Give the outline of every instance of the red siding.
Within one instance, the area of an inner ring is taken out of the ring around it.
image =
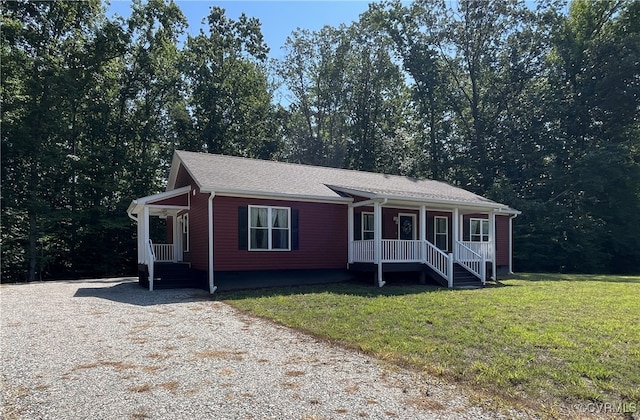
[[[184,206],[188,206],[189,202],[188,193],[183,194],[178,196],[156,201],[150,202],[147,204],[160,205],[165,205]]]
[[[194,189],[196,188],[195,183],[184,167],[180,165],[176,179],[176,181],[174,187],[176,189],[189,185],[191,185],[193,190]]]
[[[184,260],[192,263],[192,268],[199,270],[208,270],[208,204],[209,194],[199,193],[191,197],[191,208],[189,212],[189,252],[184,254]]]
[[[348,253],[347,241],[348,213],[346,205],[336,204],[314,203],[223,197],[215,197],[214,202],[214,266],[216,271],[267,270],[312,269],[341,269],[346,268]],[[238,249],[238,207],[250,205],[268,205],[290,207],[299,211],[299,249],[290,251],[250,251]]]

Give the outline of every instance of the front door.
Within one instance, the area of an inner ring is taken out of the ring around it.
[[[402,213],[398,215],[398,238],[401,240],[416,240],[416,214],[402,214]]]

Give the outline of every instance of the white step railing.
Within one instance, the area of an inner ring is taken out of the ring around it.
[[[155,260],[158,262],[174,262],[174,244],[153,244],[153,251],[155,255]]]
[[[472,250],[476,253],[484,256],[485,261],[489,261],[493,260],[493,242],[482,242],[462,241],[462,243],[468,248]]]
[[[454,249],[455,261],[466,269],[480,279],[483,285],[486,283],[486,261],[483,255],[475,251],[460,241],[454,241]]]
[[[453,287],[453,255],[444,252],[433,244],[427,241],[423,241],[423,262],[448,281],[448,287]]]
[[[351,242],[353,259],[354,262],[374,262],[374,240],[359,240]]]
[[[417,240],[382,240],[382,254],[381,256],[382,262],[421,262],[422,258],[421,257],[420,248],[421,241]]]

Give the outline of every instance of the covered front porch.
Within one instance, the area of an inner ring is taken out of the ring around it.
[[[476,278],[480,285],[485,285],[488,277],[496,278],[496,215],[501,214],[501,209],[462,205],[453,207],[437,203],[424,203],[386,198],[375,198],[354,202],[349,207],[349,268],[355,270],[374,271],[378,286],[384,286],[383,273],[391,271],[427,271],[449,287],[454,287],[454,281],[460,276]]]
[[[155,282],[161,277],[186,277],[189,266],[184,260],[185,251],[189,250],[189,222],[190,196],[191,187],[187,186],[179,189],[138,199],[132,202],[128,210],[129,217],[137,223],[137,232],[138,268],[140,283],[152,290],[155,286]],[[152,241],[152,221],[154,217],[165,220],[171,220],[170,225],[161,230],[164,235],[161,241]]]

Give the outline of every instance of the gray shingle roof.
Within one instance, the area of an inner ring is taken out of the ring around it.
[[[450,202],[509,210],[507,206],[495,202],[465,190],[442,182],[430,180],[420,180],[409,177],[350,170],[279,162],[213,154],[176,151],[169,180],[169,189],[173,189],[180,161],[193,178],[201,190],[219,193],[238,193],[300,197],[333,200],[343,197],[345,190],[352,193],[358,192],[361,196],[373,198],[377,197],[436,203]]]

